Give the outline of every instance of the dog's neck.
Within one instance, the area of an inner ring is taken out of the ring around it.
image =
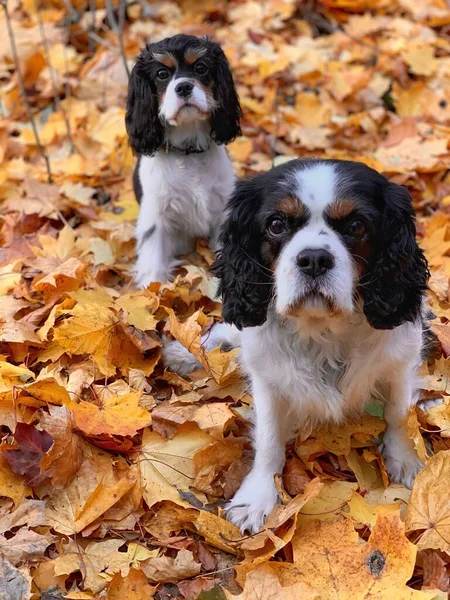
[[[168,152],[177,152],[183,154],[200,153],[208,151],[213,143],[210,134],[210,125],[208,121],[203,120],[201,121],[194,121],[176,126],[166,125],[165,141],[161,150]]]

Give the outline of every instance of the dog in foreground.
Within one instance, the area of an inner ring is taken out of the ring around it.
[[[176,257],[194,250],[193,240],[197,237],[209,238],[213,248],[216,243],[225,205],[232,191],[235,179],[231,163],[224,146],[240,134],[241,109],[227,59],[219,45],[204,38],[180,34],[149,45],[141,53],[132,71],[130,80],[126,116],[126,125],[130,144],[138,158],[133,177],[134,190],[141,207],[136,231],[138,253],[136,283],[143,288],[153,281],[166,281],[177,263]]]
[[[328,422],[339,423],[347,417],[360,414],[371,396],[385,400],[384,413],[387,424],[382,449],[386,466],[393,480],[410,487],[422,465],[406,432],[408,409],[418,400],[417,368],[421,361],[427,330],[424,294],[427,288],[428,270],[424,255],[416,243],[414,215],[410,198],[405,188],[390,182],[365,164],[333,160],[294,160],[248,180],[239,182],[230,201],[220,240],[222,247],[213,268],[220,281],[224,323],[217,324],[205,342],[208,349],[222,342],[242,347],[241,362],[250,378],[255,409],[254,441],[256,453],[253,467],[228,507],[227,517],[243,530],[258,531],[278,500],[273,475],[282,472],[285,459],[285,445],[298,429]],[[181,374],[198,367],[193,357],[176,342],[169,342],[164,350],[166,363]]]
[[[387,425],[382,448],[385,463],[392,479],[410,487],[422,465],[405,430],[409,407],[417,401],[419,382],[417,375],[427,331],[424,294],[427,288],[428,270],[425,258],[415,239],[415,223],[411,200],[405,188],[390,182],[375,171],[360,163],[332,160],[293,160],[256,177],[238,183],[229,203],[227,215],[221,234],[221,249],[213,268],[220,281],[224,323],[217,324],[204,342],[209,349],[223,342],[241,346],[241,364],[250,378],[255,410],[254,442],[256,453],[253,467],[228,507],[227,517],[242,530],[258,531],[278,500],[273,475],[282,472],[285,459],[285,445],[299,427],[314,426],[326,422],[339,423],[346,417],[360,414],[371,397],[382,398]],[[176,342],[169,342],[164,350],[166,364],[184,375],[198,367],[192,356]]]

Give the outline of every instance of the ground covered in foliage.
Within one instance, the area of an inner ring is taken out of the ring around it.
[[[447,390],[449,369],[450,185],[448,140],[450,131],[450,10],[445,0],[307,0],[159,1],[112,8],[109,2],[9,0],[9,29],[2,1],[0,59],[0,426],[0,599],[22,600],[157,599],[333,600],[446,598],[449,587],[450,543],[450,397]],[[174,282],[137,292],[133,284],[133,226],[138,210],[131,189],[132,157],[123,128],[127,73],[144,42],[182,32],[211,35],[223,44],[234,70],[244,112],[243,135],[229,147],[238,175],[263,171],[291,156],[322,156],[362,160],[409,189],[418,215],[418,234],[431,266],[430,303],[436,316],[432,326],[440,341],[436,354],[423,367],[425,397],[443,396],[444,403],[425,412],[412,410],[407,429],[426,465],[412,491],[390,483],[376,442],[385,427],[379,407],[373,405],[361,421],[302,433],[288,451],[286,469],[277,482],[282,501],[261,533],[246,538],[223,518],[223,506],[237,489],[251,462],[247,420],[252,402],[236,366],[236,351],[204,353],[199,338],[221,314],[214,283],[206,274],[213,257],[203,242]],[[162,334],[173,335],[198,356],[203,368],[185,379],[165,371],[160,360]],[[19,95],[22,82],[28,96],[28,108]],[[41,147],[36,141],[29,115],[33,116]],[[16,52],[11,51],[9,31],[13,30]]]

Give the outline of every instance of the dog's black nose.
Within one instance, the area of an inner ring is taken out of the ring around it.
[[[303,273],[312,277],[317,277],[326,273],[326,272],[334,267],[334,259],[331,253],[324,249],[304,249],[297,257],[297,265]]]
[[[194,87],[193,84],[187,81],[183,81],[176,85],[175,90],[176,94],[180,97],[182,98],[186,98],[190,96]]]

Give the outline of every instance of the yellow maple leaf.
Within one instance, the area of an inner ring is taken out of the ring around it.
[[[429,548],[441,549],[447,553],[450,549],[450,496],[448,483],[450,475],[450,451],[441,451],[430,459],[421,473],[417,475],[408,505],[406,517],[406,523],[407,531],[414,531],[421,530],[421,534],[417,541],[417,546],[422,549]]]
[[[108,355],[115,326],[118,321],[113,312],[106,307],[93,305],[77,306],[73,310],[69,311],[70,317],[54,329],[54,341],[58,342],[65,350],[73,354],[88,354],[92,356],[102,373],[106,375],[113,375],[117,369],[108,361]]]
[[[68,407],[74,415],[76,426],[87,435],[97,435],[104,434],[111,435],[134,436],[138,430],[148,426],[151,422],[151,414],[143,407],[139,406],[139,399],[142,392],[131,392],[122,396],[113,396],[102,401],[100,406],[93,403],[82,401],[78,403],[70,403]]]
[[[417,549],[405,536],[405,527],[398,512],[378,516],[374,527],[367,543],[362,542],[355,530],[351,521],[342,517],[335,521],[320,521],[314,520],[299,528],[292,541],[294,556],[293,564],[278,563],[273,567],[283,586],[300,580],[321,591],[321,600],[380,600],[384,599],[411,600],[431,600],[433,595],[415,590],[405,585],[413,573]]]

